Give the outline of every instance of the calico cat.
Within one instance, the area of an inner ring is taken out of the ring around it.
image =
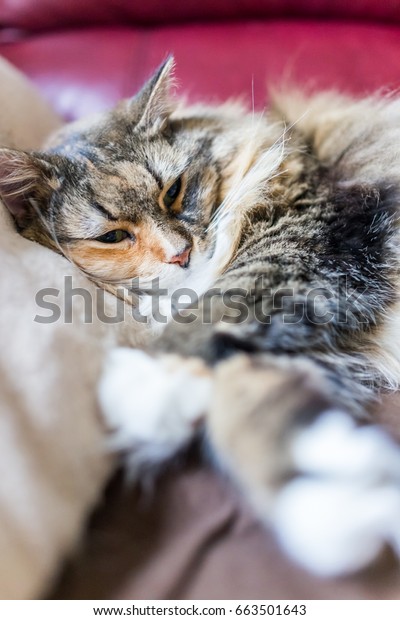
[[[103,412],[114,431],[113,445],[126,452],[130,472],[138,475],[175,454],[202,427],[216,460],[240,486],[262,520],[272,526],[289,554],[309,569],[325,576],[358,570],[376,557],[384,544],[400,547],[400,452],[382,430],[358,423],[380,391],[398,387],[400,376],[398,279],[398,207],[400,187],[400,100],[394,97],[356,101],[331,93],[307,97],[298,93],[276,98],[269,114],[258,118],[232,103],[214,107],[174,102],[170,92],[173,61],[166,61],[136,97],[91,120],[72,124],[56,134],[43,153],[0,149],[0,192],[22,235],[64,254],[98,284],[117,294],[139,292],[139,304],[150,320],[142,324],[152,342],[146,351],[121,349],[111,354],[98,392]],[[150,314],[154,281],[167,292],[163,301],[169,320],[166,327]],[[182,290],[195,293],[188,308],[177,314],[171,307],[171,295]]]

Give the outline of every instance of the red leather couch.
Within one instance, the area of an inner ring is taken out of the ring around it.
[[[170,51],[176,55],[178,80],[189,97],[218,100],[235,95],[245,95],[250,103],[253,91],[256,107],[263,108],[267,83],[298,82],[318,88],[334,87],[359,94],[400,86],[400,0],[186,0],[0,0],[0,53],[32,79],[57,110],[68,120],[106,107],[122,97],[131,96]],[[58,598],[248,598],[400,598],[400,569],[387,558],[373,572],[347,580],[331,582],[316,580],[290,565],[281,555],[274,542],[240,504],[236,494],[193,457],[183,469],[166,474],[154,499],[140,500],[135,491],[127,492],[117,479],[109,488],[102,506],[93,519],[77,557],[66,570],[50,596]],[[384,419],[394,421],[399,406],[393,400],[385,409]]]
[[[0,53],[33,79],[58,110],[67,118],[74,118],[109,105],[119,98],[131,95],[168,53],[173,51],[177,60],[177,76],[184,91],[194,98],[218,99],[245,94],[250,101],[253,82],[256,106],[260,107],[264,104],[266,82],[296,81],[320,87],[336,87],[357,93],[364,93],[383,87],[397,87],[400,79],[400,3],[395,0],[246,0],[56,0],[0,0]]]

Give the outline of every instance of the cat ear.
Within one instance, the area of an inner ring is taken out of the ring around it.
[[[37,216],[37,212],[49,199],[51,194],[58,185],[54,165],[42,158],[40,154],[31,153],[5,148],[0,148],[0,195],[4,203],[20,228],[24,228],[29,222]]]
[[[173,83],[174,59],[171,55],[156,71],[150,79],[136,96],[131,101],[137,110],[138,105],[141,114],[136,128],[142,128],[151,131],[158,131],[162,129],[173,109],[172,103],[171,90]]]

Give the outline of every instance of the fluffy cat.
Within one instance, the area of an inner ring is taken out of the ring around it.
[[[287,552],[309,569],[324,576],[357,570],[375,558],[384,544],[400,547],[400,451],[379,429],[356,422],[383,388],[397,388],[400,378],[398,279],[398,206],[400,186],[400,101],[397,97],[356,101],[329,92],[307,98],[298,93],[276,99],[268,115],[257,118],[236,105],[190,106],[174,101],[170,95],[172,63],[170,59],[156,73],[137,96],[104,115],[66,127],[40,154],[0,149],[0,192],[23,235],[61,252],[98,283],[119,295],[139,292],[139,300],[130,298],[150,319],[142,327],[154,341],[146,352],[122,349],[110,356],[100,388],[100,401],[118,449],[125,450],[132,475],[162,462],[188,443],[201,425],[217,460],[242,489],[263,521],[273,526]],[[164,325],[151,316],[150,294],[154,280],[169,292],[163,300],[167,316],[171,319],[171,295],[184,289],[195,293],[200,299]]]

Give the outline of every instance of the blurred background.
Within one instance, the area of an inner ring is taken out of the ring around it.
[[[250,103],[253,91],[256,108],[262,108],[265,103],[266,83],[305,83],[316,88],[334,87],[350,92],[362,94],[381,88],[396,88],[400,81],[400,0],[6,0],[0,0],[0,53],[32,79],[46,97],[65,118],[72,119],[108,106],[120,98],[132,95],[168,53],[174,53],[177,61],[177,76],[181,91],[192,99],[221,100],[231,96],[244,95]]]

